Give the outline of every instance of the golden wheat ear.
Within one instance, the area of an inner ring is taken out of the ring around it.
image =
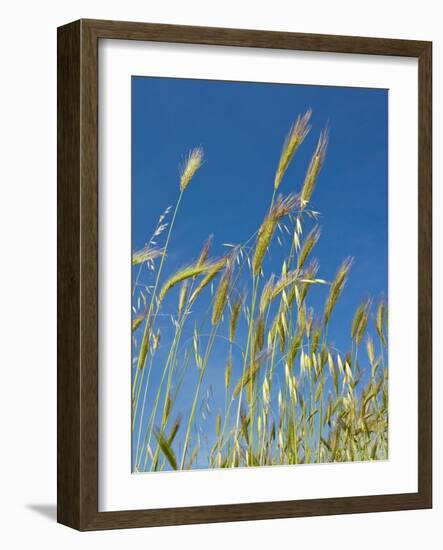
[[[206,286],[213,281],[213,280],[225,266],[227,261],[227,255],[218,260],[213,262],[211,268],[207,272],[205,277],[201,281],[197,287],[192,293],[189,300],[191,304],[193,303]]]
[[[229,328],[229,340],[231,344],[233,343],[238,322],[240,313],[244,303],[244,296],[239,294],[233,301],[231,307],[231,314]]]
[[[285,138],[279,162],[275,176],[274,185],[274,190],[278,189],[285,172],[291,161],[296,151],[303,141],[310,130],[310,126],[308,125],[312,112],[310,108],[301,118],[300,115],[291,127]]]
[[[232,277],[232,264],[228,263],[224,273],[221,279],[215,295],[212,316],[212,324],[217,325],[220,321],[228,301],[229,289]]]
[[[331,314],[346,283],[347,277],[351,267],[353,263],[353,258],[349,257],[342,263],[331,286],[327,299],[325,307],[324,315],[324,319],[325,325],[328,324]]]
[[[351,338],[356,341],[357,346],[360,346],[362,340],[367,326],[371,304],[371,300],[367,298],[357,309],[353,321],[351,329]]]
[[[384,301],[385,300],[381,299],[378,305],[376,315],[376,321],[375,326],[380,339],[386,348],[386,340],[383,329],[384,322],[384,318],[387,317],[387,305],[386,307]],[[386,314],[384,313],[386,308]]]
[[[182,166],[180,168],[180,190],[183,192],[188,186],[195,174],[201,166],[203,162],[204,155],[204,151],[200,146],[191,150]]]
[[[201,265],[193,264],[189,266],[183,268],[174,273],[164,284],[159,295],[159,303],[163,300],[168,291],[177,284],[188,279],[209,271],[215,264],[211,262],[206,262]]]
[[[317,224],[310,232],[307,236],[305,240],[298,256],[297,266],[300,271],[303,267],[309,255],[317,243],[320,237],[321,233],[320,229]]]
[[[211,233],[204,243],[201,251],[197,261],[197,265],[201,265],[206,262],[206,261],[208,257],[209,253],[213,240],[213,236]]]
[[[329,136],[329,127],[326,127],[320,134],[316,149],[313,155],[308,168],[303,185],[300,198],[302,208],[304,208],[309,202],[313,193],[317,179],[324,161],[328,144]]]
[[[260,273],[264,257],[267,251],[278,223],[282,218],[292,213],[299,204],[299,197],[295,194],[291,194],[284,198],[279,194],[272,205],[268,213],[258,231],[256,246],[253,259],[253,270],[256,275]]]

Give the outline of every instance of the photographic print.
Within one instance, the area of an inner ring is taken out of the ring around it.
[[[130,303],[132,314],[132,384],[132,473],[180,470],[301,465],[388,459],[388,90],[270,83],[216,81],[132,76],[132,92],[132,274]]]
[[[82,19],[57,28],[57,522],[83,531],[424,509],[432,508],[432,41],[395,39]]]

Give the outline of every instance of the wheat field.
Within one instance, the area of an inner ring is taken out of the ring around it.
[[[336,306],[345,294],[347,280],[353,276],[354,259],[346,255],[337,258],[335,277],[324,279],[316,249],[325,229],[321,227],[321,213],[314,208],[316,185],[328,185],[320,178],[331,137],[328,127],[321,130],[303,179],[292,193],[282,194],[280,190],[289,166],[297,160],[297,152],[310,132],[312,114],[309,109],[295,120],[284,139],[274,181],[269,181],[269,196],[263,198],[263,218],[256,230],[244,243],[225,243],[225,253],[219,257],[212,254],[214,238],[223,243],[223,235],[209,236],[204,243],[195,243],[195,256],[173,273],[165,269],[171,255],[174,232],[178,230],[180,208],[195,178],[204,179],[206,161],[203,147],[197,147],[188,152],[177,173],[176,202],[160,215],[156,228],[144,247],[132,254],[133,287],[132,292],[132,468],[134,472],[265,466],[379,460],[388,459],[388,310],[385,298],[363,296],[350,324],[334,328]],[[215,407],[211,406],[211,390],[207,383],[209,372],[217,375],[217,393],[224,398]],[[338,349],[330,335],[332,330],[344,332],[349,345]],[[320,291],[326,296],[322,309],[314,309],[310,298]],[[271,270],[268,259],[276,248],[281,262],[279,270]]]

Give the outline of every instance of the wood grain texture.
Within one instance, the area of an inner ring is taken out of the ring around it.
[[[418,226],[419,235],[418,244],[418,263],[419,267],[418,282],[418,325],[419,329],[418,342],[418,430],[419,438],[418,445],[419,493],[423,494],[431,508],[432,506],[432,46],[429,42],[419,57],[419,137],[418,150],[419,154],[418,163]]]
[[[430,42],[357,37],[349,37],[232,29],[225,29],[108,21],[82,20],[58,28],[58,487],[58,522],[80,530],[90,530],[293,517],[428,508],[432,506],[432,193],[431,187],[432,177],[432,48]],[[416,57],[419,61],[419,178],[419,355],[418,360],[419,484],[418,493],[341,498],[110,512],[98,512],[98,123],[98,41],[103,38],[326,52]]]
[[[80,273],[79,269],[80,253],[80,142],[80,23],[76,22],[58,31],[57,128],[58,135],[57,152],[57,173],[58,185],[57,208],[57,253],[58,257],[57,284],[57,460],[57,513],[58,521],[72,526],[79,526],[79,512],[81,504],[80,483],[80,408],[82,404],[80,397],[80,350],[79,346],[80,314]]]
[[[183,43],[262,48],[327,52],[418,57],[427,43],[419,41],[392,39],[298,33],[204,27],[186,26],[115,21],[81,20],[96,37],[102,38]]]

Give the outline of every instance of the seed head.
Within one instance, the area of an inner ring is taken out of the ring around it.
[[[269,245],[278,223],[281,219],[289,214],[296,208],[299,203],[299,199],[297,195],[291,194],[284,198],[280,195],[278,196],[273,204],[259,229],[257,239],[256,247],[253,260],[253,268],[254,274],[258,274],[261,269],[263,259],[268,249]]]
[[[307,171],[301,193],[301,207],[304,208],[309,202],[315,187],[316,181],[322,166],[325,156],[328,143],[329,131],[327,128],[321,132],[317,146]]]
[[[201,166],[203,161],[204,153],[203,149],[200,147],[198,147],[193,149],[189,152],[185,162],[180,169],[180,189],[182,192],[186,189],[194,175]]]
[[[339,269],[334,280],[331,285],[325,307],[324,317],[325,325],[328,324],[331,314],[344,287],[347,279],[348,274],[353,262],[353,258],[347,258],[342,264]]]
[[[275,175],[274,186],[275,190],[279,187],[284,174],[296,151],[310,130],[310,126],[308,124],[312,111],[309,109],[301,118],[300,115],[292,126],[286,136],[283,146],[278,167]]]

